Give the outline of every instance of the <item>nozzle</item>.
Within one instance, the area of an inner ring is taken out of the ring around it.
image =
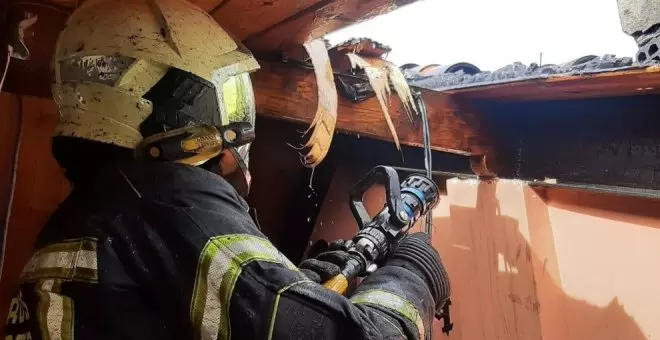
[[[409,214],[411,222],[413,223],[422,215],[432,210],[439,203],[439,189],[433,180],[421,175],[412,175],[405,179],[401,185],[401,194],[404,205],[404,209]]]

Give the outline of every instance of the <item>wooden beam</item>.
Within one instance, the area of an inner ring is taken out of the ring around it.
[[[304,40],[310,33],[323,34],[329,31],[392,9],[415,0],[352,0],[344,1],[322,0],[189,0],[204,9],[213,12],[213,17],[239,40],[252,36],[257,47],[257,52],[274,52],[269,46],[281,47]],[[31,54],[28,60],[13,60],[7,76],[6,90],[19,93],[40,96],[50,96],[50,85],[51,75],[50,64],[58,34],[63,29],[70,12],[86,0],[38,0],[34,2],[22,2],[11,0],[10,11],[21,17],[27,12],[37,15],[38,21],[25,31],[25,42]],[[272,38],[276,39],[266,44],[259,43]],[[287,36],[278,36],[279,32]],[[293,28],[296,34],[290,33]]]
[[[30,3],[48,6],[53,7],[64,10],[72,11],[76,8],[83,4],[86,0],[36,0],[30,2]],[[214,9],[224,2],[228,1],[230,0],[187,0],[208,12]],[[27,2],[21,0],[8,0],[11,7],[13,3],[18,4],[23,4]]]
[[[288,44],[298,44],[313,38],[318,38],[330,32],[358,22],[370,19],[416,1],[417,0],[351,0],[337,1],[325,0],[312,7],[308,8],[264,31],[247,38],[246,45],[254,51],[260,53],[278,51]]]
[[[605,72],[593,74],[569,75],[558,75],[543,79],[525,80],[443,91],[448,93],[456,95],[465,100],[527,101],[540,100],[554,100],[612,97],[651,94],[660,94],[660,67],[656,66],[645,68]]]
[[[278,23],[316,5],[320,2],[328,2],[319,0],[301,0],[293,1],[271,0],[226,0],[219,6],[210,12],[211,16],[224,28],[230,32],[239,40],[244,40],[250,36],[269,29]]]
[[[252,78],[255,89],[257,111],[259,115],[309,124],[313,118],[317,103],[317,90],[313,71],[278,63],[262,62],[262,69],[255,73]],[[490,143],[484,134],[479,130],[478,115],[457,107],[450,95],[433,91],[423,91],[423,97],[427,108],[430,126],[432,147],[436,150],[466,155],[479,155],[488,154],[490,150]],[[372,98],[358,104],[354,104],[340,97],[337,124],[337,130],[388,141],[392,140],[390,133],[377,100]],[[422,146],[421,124],[419,122],[411,123],[398,99],[393,95],[389,111],[402,144]]]

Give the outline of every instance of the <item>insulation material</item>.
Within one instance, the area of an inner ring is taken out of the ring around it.
[[[390,87],[390,83],[399,97],[407,114],[412,122],[412,116],[416,111],[411,91],[407,84],[404,76],[400,70],[390,62],[377,58],[362,57],[352,53],[347,54],[353,68],[359,68],[363,69],[368,78],[369,82],[377,97],[381,106],[383,114],[398,150],[401,150],[398,136],[389,112],[390,97],[391,93]]]
[[[390,62],[384,61],[385,65],[387,68],[389,78],[393,88],[398,95],[400,100],[403,105],[405,110],[408,115],[410,120],[413,121],[413,113],[417,114],[412,93],[404,75],[400,69]]]
[[[332,48],[339,52],[344,54],[349,53],[353,53],[358,54],[362,56],[375,57],[381,57],[386,54],[392,51],[391,47],[382,44],[376,41],[366,38],[353,38],[338,45]]]
[[[308,141],[304,144],[303,149],[306,153],[302,155],[304,159],[304,165],[312,168],[320,164],[327,154],[332,141],[337,119],[338,99],[333,73],[326,45],[324,39],[316,39],[306,43],[304,45],[311,59],[314,69],[317,81],[318,95],[318,106],[316,114],[306,134],[310,132]]]

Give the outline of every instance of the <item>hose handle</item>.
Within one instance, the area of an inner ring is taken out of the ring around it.
[[[401,200],[401,190],[398,173],[392,167],[386,166],[378,166],[374,168],[356,184],[350,194],[349,203],[352,213],[355,218],[358,225],[359,229],[364,229],[373,219],[368,213],[363,202],[363,197],[367,190],[377,184],[381,184],[385,186],[386,198],[385,196],[386,204],[389,209],[391,222],[400,227],[405,226],[408,221],[400,218],[403,208],[403,204]]]
[[[342,274],[338,274],[327,281],[322,285],[326,288],[340,295],[344,295],[349,285],[349,281],[347,277]]]

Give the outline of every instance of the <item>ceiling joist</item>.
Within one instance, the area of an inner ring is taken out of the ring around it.
[[[262,69],[253,74],[252,78],[255,91],[258,115],[308,124],[313,120],[318,98],[314,71],[279,63],[261,62]],[[438,92],[422,90],[422,94],[428,112],[432,149],[465,155],[479,155],[488,154],[490,147],[488,141],[476,122],[477,116],[454,103],[450,95]],[[385,120],[379,104],[375,97],[360,103],[352,103],[340,97],[336,126],[339,131],[389,141],[393,141]],[[393,99],[390,103],[390,114],[402,144],[417,146],[422,146],[422,136],[421,121],[411,122],[401,102]]]
[[[314,5],[296,13],[296,14],[281,21],[272,27],[266,30],[248,37],[245,42],[248,47],[259,53],[278,51],[282,49],[288,44],[299,44],[309,40],[321,37],[328,33],[361,21],[367,20],[379,15],[387,13],[402,6],[415,2],[415,0],[324,0],[318,2]]]
[[[270,0],[225,0],[208,13],[224,28],[233,34],[236,39],[243,40],[258,33],[266,31],[280,22],[286,20],[307,9],[311,8],[317,4],[320,0],[306,0],[292,1]]]

